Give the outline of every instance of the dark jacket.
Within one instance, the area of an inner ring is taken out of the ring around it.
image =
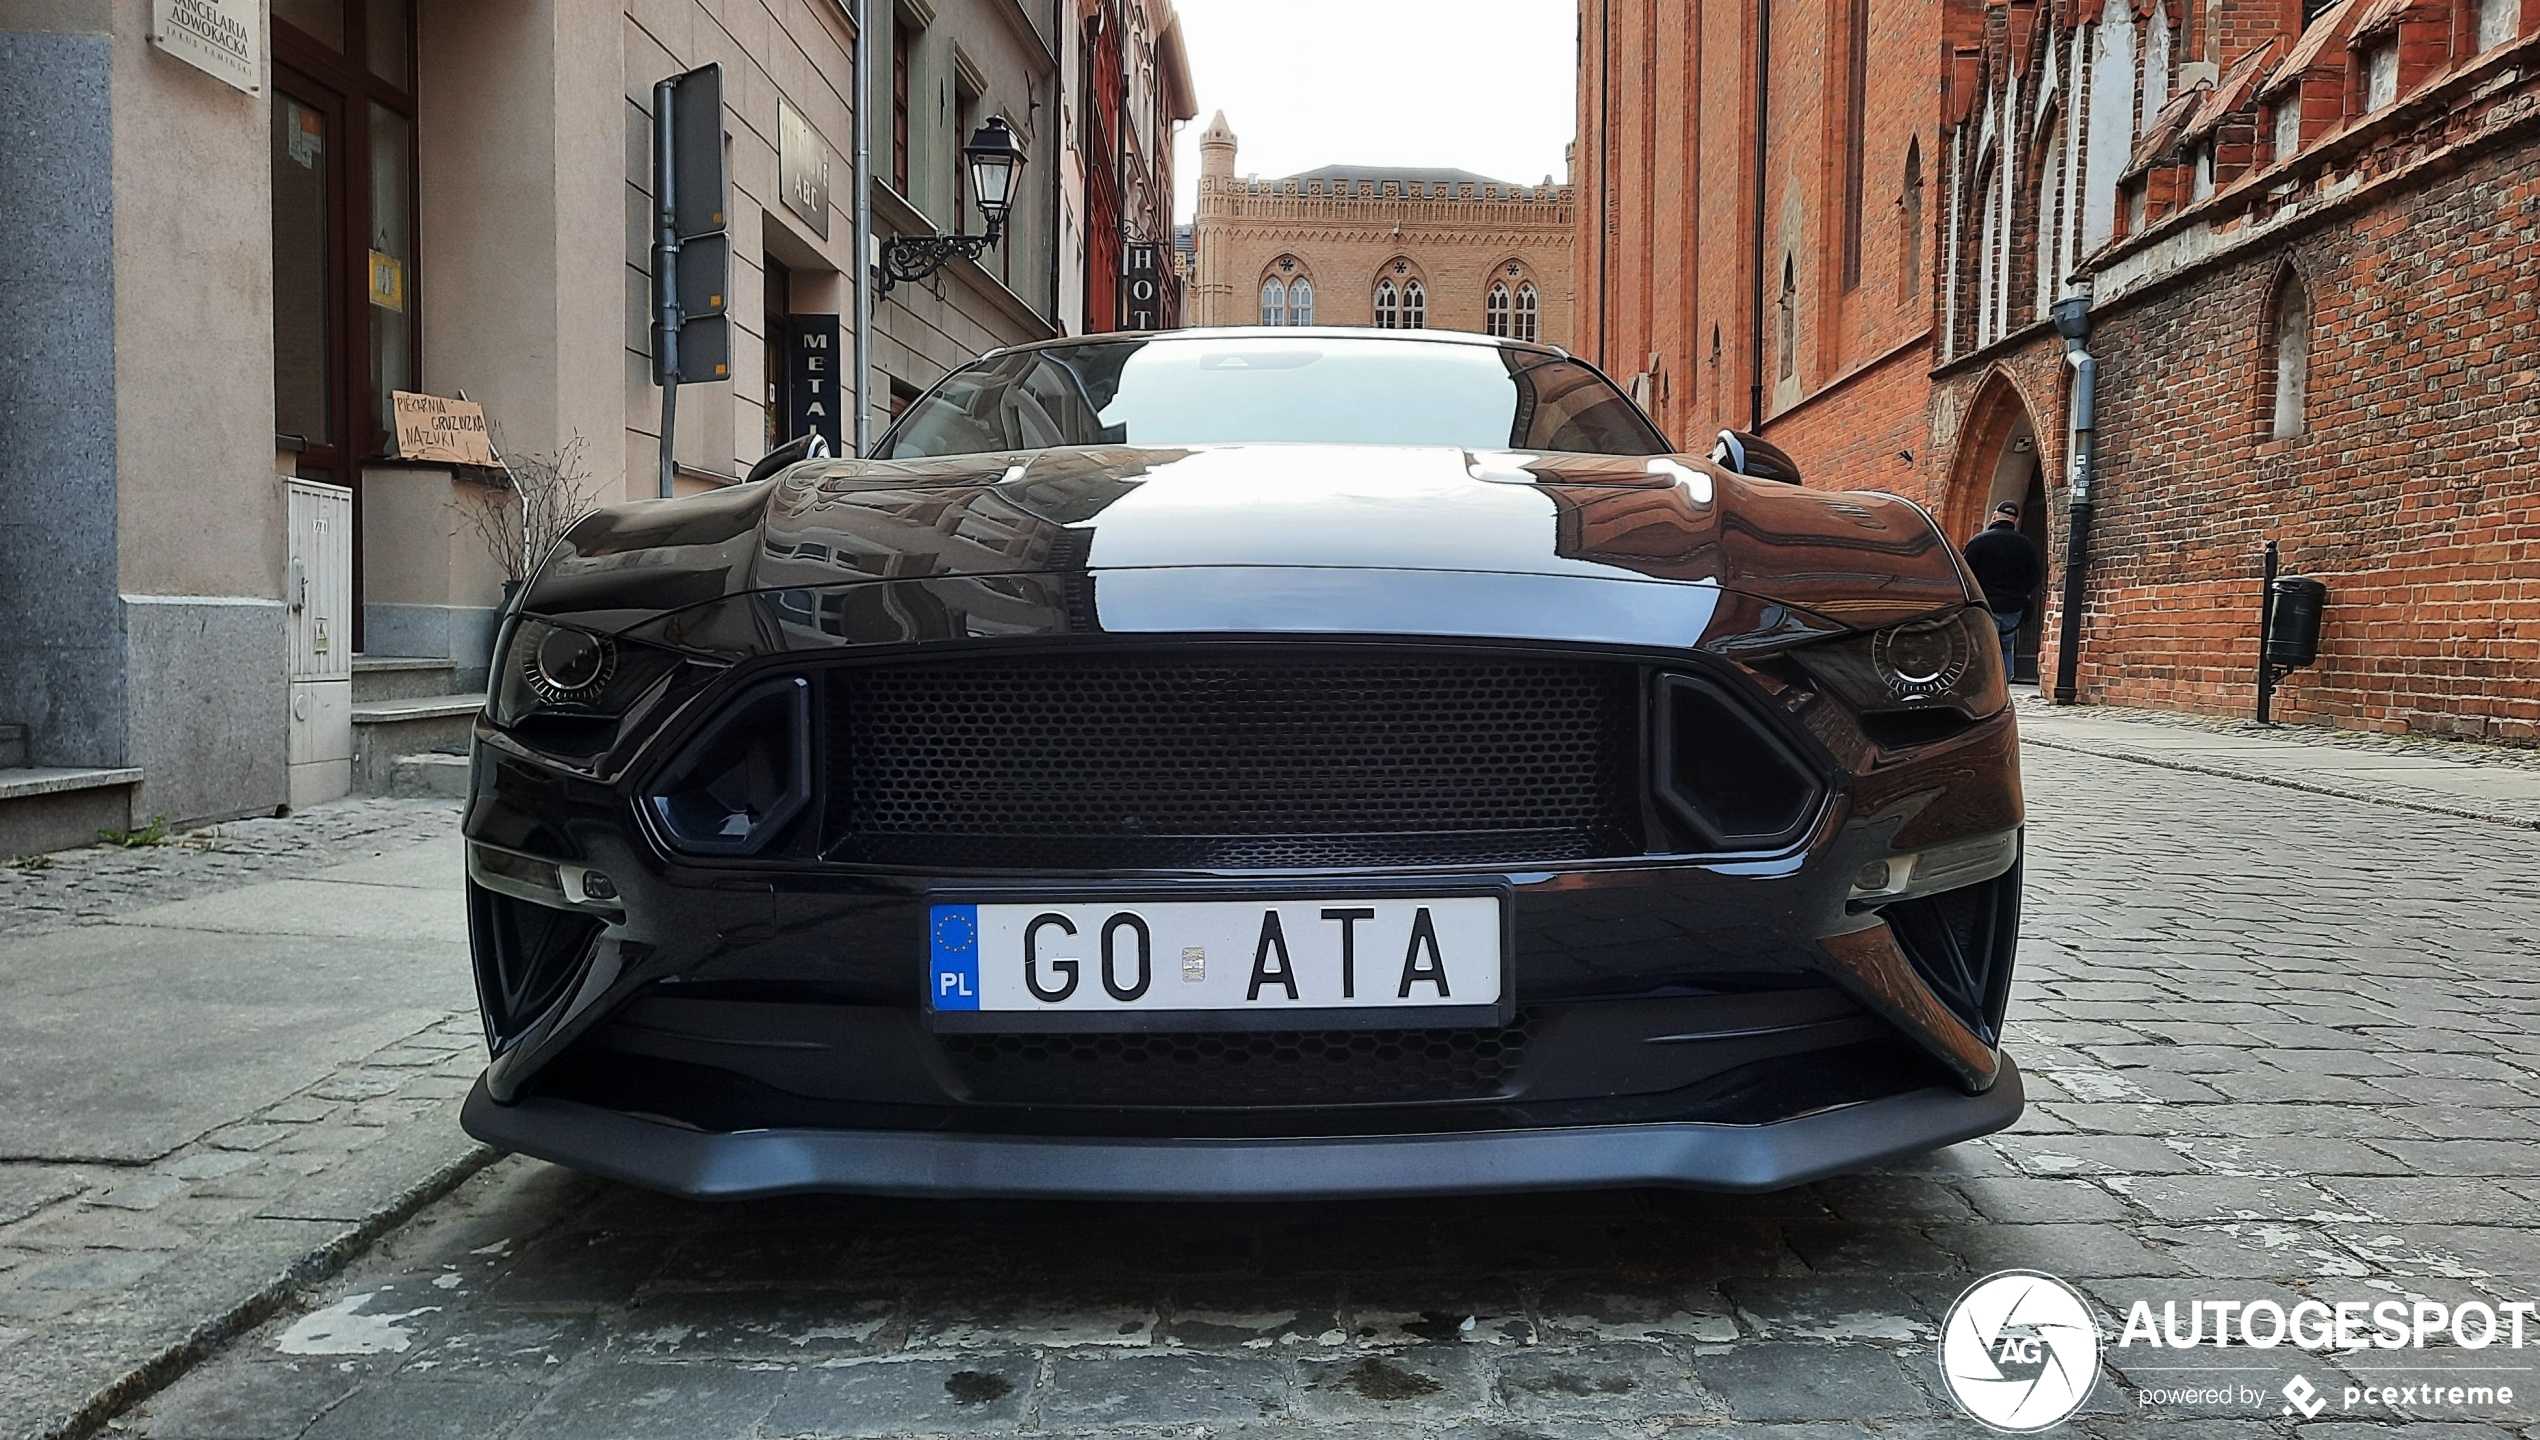
[[[2043,576],[2043,566],[2035,545],[2009,521],[1997,521],[1967,543],[1963,555],[1984,593],[1989,609],[2005,613],[2027,609]]]

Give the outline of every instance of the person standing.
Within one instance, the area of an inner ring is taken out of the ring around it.
[[[2014,639],[2025,619],[2043,575],[2043,563],[2033,542],[2018,529],[2021,508],[2015,503],[2005,502],[1995,507],[1990,525],[1966,544],[1962,555],[1982,589],[1998,631],[2006,679],[2013,673]]]

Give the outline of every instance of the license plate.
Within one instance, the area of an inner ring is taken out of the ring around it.
[[[1377,1026],[1483,1021],[1499,1012],[1506,993],[1505,900],[1501,894],[1381,896],[1343,893],[1302,898],[934,904],[930,916],[930,1005],[944,1028],[1281,1028],[1302,1023]]]

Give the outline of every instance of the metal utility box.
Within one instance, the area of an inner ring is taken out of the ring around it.
[[[286,633],[289,661],[288,804],[296,809],[348,795],[352,782],[352,492],[344,487],[291,478],[288,483],[290,550],[286,587]]]

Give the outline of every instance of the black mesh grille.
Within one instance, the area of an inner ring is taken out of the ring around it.
[[[1326,1107],[1488,1099],[1504,1095],[1527,1050],[1530,1016],[1521,1010],[1508,1028],[1443,1030],[1144,1034],[949,1035],[938,1037],[971,1099],[991,1103],[1157,1108],[1234,1107]]]
[[[1638,730],[1636,673],[1619,665],[1456,658],[1175,657],[969,661],[841,672],[831,678],[832,738],[845,793],[834,855],[885,863],[994,868],[1296,868],[1421,863],[1534,863],[1635,852],[1628,827]]]

